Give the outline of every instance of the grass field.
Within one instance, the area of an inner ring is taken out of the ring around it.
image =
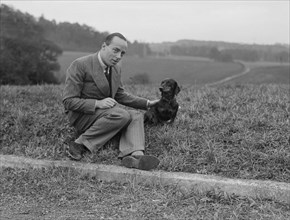
[[[255,199],[226,194],[217,190],[205,193],[191,192],[185,194],[181,191],[174,187],[165,187],[157,183],[154,185],[136,184],[134,181],[123,184],[113,182],[109,183],[100,181],[94,177],[83,175],[73,170],[56,168],[39,170],[16,170],[7,168],[0,171],[0,193],[1,197],[0,204],[0,218],[4,220],[9,219],[46,220],[61,220],[68,219],[72,220],[87,219],[87,220],[104,219],[143,220],[172,219],[200,219],[204,220],[221,219],[239,219],[288,220],[290,217],[290,205],[268,200]]]
[[[243,66],[239,63],[226,63],[214,62],[206,58],[192,57],[178,57],[174,56],[166,57],[150,57],[142,58],[125,56],[122,64],[123,76],[122,76],[124,83],[130,82],[130,78],[135,76],[137,74],[148,74],[151,83],[157,83],[166,78],[175,78],[180,84],[200,85],[215,82],[243,71],[244,65],[251,69],[250,73],[229,83],[254,83],[258,84],[265,83],[290,83],[290,65],[285,63],[284,64],[265,62],[257,62],[253,63],[247,62],[243,62]],[[62,56],[59,57],[59,61],[61,68],[59,72],[56,75],[60,82],[64,82],[66,71],[72,61],[77,58],[90,54],[83,52],[73,52],[65,51]]]
[[[72,62],[73,61],[78,58],[84,56],[88,55],[90,53],[82,52],[78,52],[64,51],[62,55],[59,57],[58,61],[60,65],[60,70],[57,74],[56,72],[56,77],[62,82],[64,82],[66,73],[66,71],[69,66]]]
[[[158,156],[161,161],[158,170],[196,173],[246,179],[271,180],[290,183],[290,131],[289,120],[290,112],[288,72],[290,67],[270,65],[246,64],[251,66],[252,72],[242,77],[215,87],[208,87],[202,85],[235,73],[241,66],[237,64],[226,66],[205,60],[180,60],[175,58],[155,60],[151,58],[141,59],[131,57],[124,61],[124,66],[132,66],[127,71],[129,77],[137,73],[151,72],[150,78],[157,81],[152,85],[125,85],[126,89],[133,94],[151,99],[160,97],[157,85],[160,78],[171,76],[180,79],[189,79],[181,85],[182,89],[177,98],[181,108],[173,125],[145,127],[146,145],[146,153]],[[174,187],[165,187],[157,183],[153,185],[137,184],[131,181],[125,184],[102,182],[93,177],[83,175],[73,170],[57,168],[36,170],[27,170],[4,168],[0,170],[0,219],[138,219],[278,219],[285,220],[290,218],[290,205],[274,201],[239,197],[215,190],[202,194],[193,191],[186,194]],[[63,85],[41,85],[37,86],[0,86],[0,154],[9,154],[29,157],[37,159],[68,160],[65,151],[65,140],[75,138],[73,129],[68,126],[61,99]],[[81,162],[119,165],[118,149],[110,142],[91,157],[84,158]],[[61,57],[62,72],[75,58],[87,54],[70,52]],[[242,84],[243,82],[255,84]]]
[[[290,67],[286,65],[282,65],[276,66],[278,65],[275,65],[271,66],[267,66],[253,67],[249,73],[245,75],[235,79],[230,83],[235,83],[246,84],[244,83],[260,84],[265,83],[263,84],[274,83],[278,84],[281,83],[290,83]]]
[[[161,82],[165,78],[173,78],[182,84],[199,85],[219,80],[231,75],[237,74],[243,70],[244,66],[238,63],[227,63],[215,62],[208,60],[189,60],[183,59],[179,60],[170,58],[157,59],[152,57],[144,58],[128,57],[124,59],[123,66],[124,77],[124,81],[128,80],[129,78],[133,76],[137,73],[146,73],[150,76],[151,82]]]
[[[214,62],[210,60],[206,59],[196,58],[188,58],[184,57],[178,58],[174,57],[164,58],[160,58],[148,57],[142,58],[129,56],[125,56],[122,62],[122,71],[123,73],[122,78],[125,83],[130,81],[130,77],[132,77],[137,74],[147,73],[152,83],[159,82],[165,78],[174,78],[179,82],[183,84],[202,84],[216,81],[231,75],[241,72],[244,68],[242,64],[236,63],[226,63]],[[77,52],[64,52],[62,56],[58,59],[61,66],[61,69],[57,76],[63,83],[66,70],[69,66],[71,62],[77,58],[88,54],[89,53]]]
[[[289,95],[289,85],[229,85],[218,87],[200,87],[184,86],[177,99],[181,107],[177,115],[177,119],[173,125],[146,127],[146,141],[147,153],[158,156],[161,161],[158,169],[169,171],[179,171],[223,176],[234,178],[273,180],[285,182],[290,182],[290,137],[289,114],[290,110]],[[64,141],[69,138],[73,138],[74,133],[65,116],[61,99],[62,86],[42,85],[44,86],[4,86],[0,87],[1,99],[1,123],[0,127],[1,141],[0,153],[19,155],[35,158],[43,158],[55,160],[66,160]],[[120,164],[117,159],[118,151],[110,143],[91,158],[85,158],[84,162],[111,164]],[[139,96],[154,99],[159,97],[158,87],[151,85],[125,86],[128,91]]]

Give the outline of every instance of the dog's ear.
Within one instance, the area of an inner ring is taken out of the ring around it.
[[[180,91],[180,87],[179,87],[177,82],[175,82],[175,86],[174,93],[176,96]]]

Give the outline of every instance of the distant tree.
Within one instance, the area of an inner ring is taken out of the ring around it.
[[[182,46],[176,45],[174,45],[170,47],[170,52],[172,55],[183,56],[187,56],[204,57],[209,57],[214,54],[211,54],[212,47],[206,46],[185,46],[187,45]]]
[[[226,53],[231,54],[232,58],[238,60],[249,61],[254,62],[260,60],[258,52],[256,50],[246,49],[227,49],[223,51]]]
[[[222,51],[220,57],[218,61],[225,62],[232,62],[233,60],[233,58],[231,54],[225,51],[226,52]]]
[[[93,52],[97,51],[101,46],[105,37],[110,33],[106,32],[98,32],[92,27],[85,25],[81,25],[77,23],[62,22],[57,24],[54,20],[50,21],[41,16],[38,21],[39,25],[43,28],[45,38],[49,40],[54,42],[62,48],[62,50],[74,51]],[[129,55],[136,55],[140,57],[144,57],[148,55],[152,54],[149,44],[144,43],[140,43],[137,41],[132,42],[134,43],[128,42],[129,46],[127,53]]]
[[[219,51],[216,47],[212,47],[209,54],[209,58],[210,58],[216,61],[223,62],[232,62],[233,60],[233,59],[232,55],[225,50],[221,51]]]
[[[128,42],[128,50],[127,55],[136,55],[140,57],[145,57],[152,54],[151,50],[148,44],[144,43],[139,43],[139,42],[135,40],[133,43]]]
[[[207,41],[185,40],[181,40],[174,42],[166,42],[158,44],[155,43],[150,45],[152,49],[152,54],[157,54],[163,51],[170,51],[170,54],[174,55],[191,56],[208,57],[215,60],[221,59],[222,60],[226,59],[227,61],[231,56],[234,61],[234,59],[253,62],[260,61],[289,62],[289,44],[262,45],[254,44],[245,44],[231,43],[215,41]],[[223,48],[223,50],[218,51],[218,48]]]
[[[285,51],[281,52],[280,52],[276,54],[276,61],[280,62],[281,63],[289,62],[290,60],[289,53]]]
[[[210,51],[209,59],[210,58],[214,60],[219,60],[221,55],[220,51],[215,47],[212,47]]]
[[[173,45],[175,46],[171,46],[170,49],[170,53],[173,55],[181,56],[185,56],[186,52],[186,49],[183,47],[177,46],[179,45]]]
[[[55,44],[47,40],[43,36],[43,29],[38,25],[36,20],[31,15],[22,13],[2,4],[1,7],[1,25],[0,40],[1,44],[0,51],[1,49],[0,58],[1,63],[0,70],[0,84],[27,84],[50,83],[58,83],[53,72],[59,70],[59,65],[57,62],[57,56],[61,54],[62,50]]]

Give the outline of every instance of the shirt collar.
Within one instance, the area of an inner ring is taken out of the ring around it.
[[[99,51],[98,53],[98,59],[103,69],[104,70],[105,70],[107,66],[105,65],[101,58],[100,53]]]

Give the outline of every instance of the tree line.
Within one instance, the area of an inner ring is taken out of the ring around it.
[[[1,63],[0,70],[0,84],[16,84],[18,85],[48,83],[58,83],[54,75],[54,71],[57,71],[60,67],[57,61],[57,58],[62,52],[61,48],[53,42],[46,39],[44,35],[44,31],[33,16],[13,9],[3,4],[1,6],[1,13],[0,52],[0,59]]]
[[[54,20],[51,21],[44,18],[44,16],[40,16],[38,24],[44,29],[45,37],[49,40],[55,43],[60,46],[62,50],[67,51],[90,52],[95,52],[100,49],[101,45],[105,38],[109,33],[107,32],[100,32],[96,30],[92,27],[85,25],[81,25],[77,23],[62,22],[58,23]],[[136,55],[142,57],[152,54],[148,44],[135,41],[132,43],[128,40],[128,50],[127,55]]]
[[[233,60],[239,60],[252,62],[261,61],[268,61],[273,62],[288,63],[290,62],[289,55],[289,45],[278,44],[270,45],[248,44],[230,43],[226,42],[212,41],[183,40],[182,40],[174,42],[168,42],[151,44],[152,50],[152,54],[160,56],[176,55],[177,56],[193,56],[204,57],[213,59],[217,61],[227,62],[231,62]]]
[[[23,84],[59,83],[53,74],[60,69],[58,58],[64,51],[96,52],[100,47],[108,32],[100,32],[89,26],[76,23],[62,22],[58,23],[54,20],[50,21],[41,16],[40,18],[36,18],[31,15],[12,8],[2,3],[0,9],[1,11],[0,52],[0,85],[7,84]],[[206,57],[221,62],[231,62],[234,60],[253,61],[261,61],[289,62],[289,49],[273,47],[264,47],[267,49],[257,49],[261,47],[234,47],[231,45],[227,48],[225,42],[220,46],[214,46],[209,42],[193,42],[197,45],[192,45],[193,41],[187,40],[181,40],[180,42],[167,44],[162,43],[158,46],[164,49],[157,51],[151,44],[135,41],[132,43],[128,41],[128,55],[143,57],[150,55],[162,55],[193,56]]]
[[[186,56],[194,56],[205,57],[213,59],[217,61],[227,62],[231,62],[234,60],[239,60],[251,62],[262,61],[268,61],[284,63],[289,62],[289,52],[285,51],[280,51],[276,52],[270,51],[266,51],[251,49],[244,49],[240,48],[230,49],[219,49],[218,47],[208,46],[184,46],[174,45],[170,47],[169,54],[174,55],[181,56],[179,55]]]
[[[54,73],[60,69],[58,58],[66,50],[71,51],[96,52],[100,48],[103,41],[109,32],[98,32],[93,28],[86,25],[81,25],[77,23],[70,23],[66,22],[56,23],[55,20],[49,21],[42,16],[38,19],[27,13],[22,12],[2,3],[0,9],[1,10],[0,55],[1,66],[0,67],[0,85],[11,84],[20,85],[50,83],[58,83]],[[150,49],[148,44],[135,42],[128,42],[129,46],[128,55],[134,55],[143,57],[151,53]]]

